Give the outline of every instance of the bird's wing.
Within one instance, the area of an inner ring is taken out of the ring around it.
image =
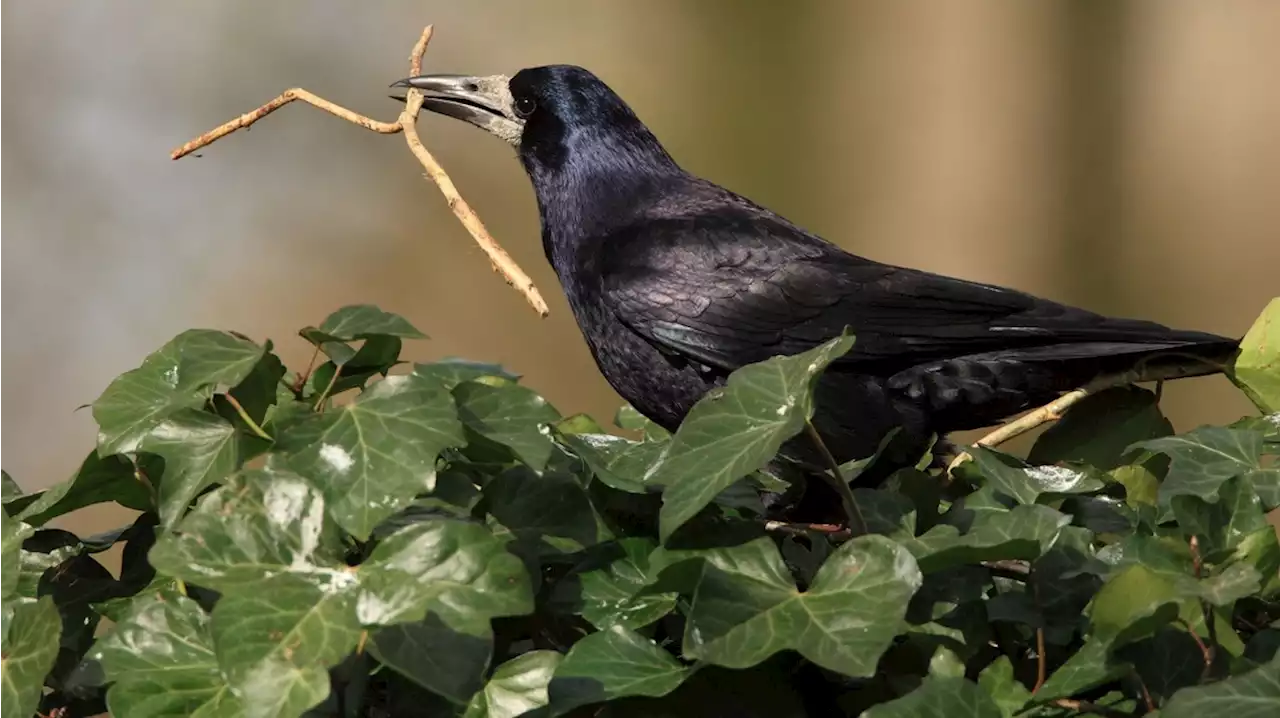
[[[728,371],[779,354],[798,354],[849,329],[858,337],[853,351],[840,362],[874,373],[892,373],[911,365],[986,352],[1029,350],[1051,357],[1049,347],[1109,343],[1120,349],[1137,344],[1159,347],[1219,339],[1211,335],[1175,331],[1151,322],[1112,319],[1011,290],[873,262],[849,254],[776,218],[704,215],[649,221],[600,243],[596,261],[602,280],[602,301],[619,320],[664,350]]]

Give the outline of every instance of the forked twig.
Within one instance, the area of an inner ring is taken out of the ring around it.
[[[406,94],[404,109],[395,122],[383,122],[372,119],[329,101],[301,88],[292,88],[260,107],[208,131],[171,152],[171,159],[179,159],[235,131],[249,126],[283,106],[296,100],[304,102],[363,128],[382,134],[404,133],[409,148],[444,196],[449,208],[486,254],[495,270],[514,288],[519,291],[538,314],[544,317],[550,313],[548,307],[531,279],[495,240],[469,205],[461,196],[443,168],[425,147],[417,133],[415,122],[424,100],[420,90],[410,88]],[[433,32],[433,26],[428,25],[413,48],[410,58],[410,76],[421,75],[422,58]]]

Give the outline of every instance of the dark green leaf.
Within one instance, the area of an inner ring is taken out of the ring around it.
[[[1169,626],[1158,631],[1152,636],[1121,648],[1117,653],[1117,659],[1132,665],[1145,688],[1159,706],[1179,689],[1198,684],[1204,671],[1203,653],[1190,633],[1182,626]]]
[[[164,528],[169,529],[182,517],[191,501],[205,488],[222,480],[239,467],[239,446],[236,429],[227,421],[213,414],[187,409],[169,415],[141,439],[138,449],[161,457],[165,460],[163,477],[149,477],[156,485],[158,511]]]
[[[23,496],[23,492],[21,488],[11,476],[5,471],[0,471],[0,488],[2,488],[2,497],[3,503],[8,503],[13,500]]]
[[[544,425],[556,423],[560,418],[559,413],[540,396],[528,388],[515,384],[495,386],[472,381],[459,384],[452,391],[457,404],[457,413],[467,430],[511,449],[518,459],[537,471],[544,470],[553,448],[550,428]]]
[[[499,665],[484,688],[472,698],[465,713],[465,718],[513,718],[548,705],[548,685],[563,658],[562,654],[547,650],[534,650]]]
[[[436,469],[436,460],[442,450],[461,445],[464,440],[451,395],[438,386],[413,375],[387,376],[352,402],[288,427],[276,435],[277,448],[287,456],[283,461],[323,490],[329,513],[336,522],[360,540],[367,539],[376,524],[408,505],[415,495],[428,491]]]
[[[1204,716],[1221,716],[1228,715],[1234,718],[1269,718],[1275,715],[1280,702],[1280,656],[1246,673],[1234,676],[1210,685],[1185,688],[1175,694],[1161,713],[1162,718],[1200,718]]]
[[[125,373],[113,381],[93,405],[93,415],[100,426],[98,453],[104,456],[135,451],[142,438],[172,413],[184,408],[200,408],[218,385],[235,386],[251,373],[265,351],[263,347],[229,333],[210,330],[190,330],[179,335],[147,358],[139,368]]]
[[[910,538],[915,535],[916,525],[915,505],[906,497],[894,491],[879,489],[856,488],[854,495],[869,533],[883,534],[895,538]]]
[[[5,718],[23,718],[35,714],[43,689],[46,675],[53,666],[58,652],[60,629],[59,613],[51,597],[44,597],[36,601],[24,601],[13,604],[6,603],[5,609],[6,617],[3,642],[2,681],[3,710]],[[13,571],[13,564],[6,561],[6,574]]]
[[[296,573],[281,573],[261,581],[252,591],[227,593],[218,600],[211,616],[210,631],[220,667],[233,692],[254,705],[254,711],[269,715],[296,715],[322,701],[329,693],[330,683],[327,669],[342,660],[357,644],[361,632],[355,610],[356,592],[354,578],[322,584]]]
[[[938,677],[930,676],[925,678],[920,687],[903,697],[875,706],[861,715],[865,718],[1000,718],[1004,715],[994,700],[976,684],[961,677]]]
[[[1241,341],[1239,354],[1234,358],[1228,374],[1262,412],[1280,412],[1280,297],[1271,300]]]
[[[586,491],[574,476],[565,473],[549,471],[540,476],[527,466],[516,466],[489,480],[483,491],[490,514],[504,528],[520,540],[538,546],[540,551],[572,553],[609,539],[609,533],[598,519]]]
[[[584,460],[598,479],[611,488],[630,493],[641,494],[647,491],[645,478],[667,448],[667,443],[662,441],[635,441],[608,434],[570,434],[557,431],[558,438],[576,454]]]
[[[1009,718],[1019,711],[1031,698],[1031,692],[1016,679],[1011,661],[1007,656],[1001,656],[979,673],[978,684],[993,700],[1005,718]]]
[[[297,573],[324,588],[354,583],[354,576],[341,569],[339,535],[332,524],[324,521],[324,501],[317,489],[295,474],[277,470],[248,471],[234,476],[221,488],[202,497],[196,506],[177,527],[175,531],[159,539],[148,558],[159,572],[216,590],[257,592],[257,585],[267,577],[282,572]]]
[[[492,655],[493,636],[488,618],[464,608],[457,611],[442,605],[441,610],[430,612],[423,621],[384,627],[374,632],[369,649],[377,659],[423,687],[457,704],[465,704],[484,685],[484,675]]]
[[[1252,566],[1246,563],[1235,563],[1215,575],[1200,582],[1200,594],[1204,599],[1217,606],[1229,606],[1237,600],[1246,596],[1261,593],[1261,574]]]
[[[8,516],[7,512],[0,511],[0,538],[1,556],[0,560],[4,567],[2,574],[2,597],[7,602],[17,589],[21,572],[20,562],[23,542],[34,533],[34,528],[17,518]]]
[[[1112,388],[1088,397],[1071,408],[1061,420],[1053,424],[1039,437],[1028,455],[1027,462],[1037,465],[1051,465],[1068,462],[1077,462],[1103,470],[1110,470],[1120,465],[1130,446],[1136,443],[1173,434],[1173,426],[1160,412],[1156,393],[1134,386]]]
[[[713,549],[700,555],[704,565],[688,617],[683,651],[690,657],[732,668],[754,666],[780,650],[793,649],[824,668],[857,677],[873,675],[880,656],[904,626],[903,620],[909,599],[921,585],[921,575],[909,553],[901,546],[884,537],[868,535],[843,544],[822,566],[807,592],[798,592],[773,542],[765,537],[731,549]]]
[[[654,578],[649,572],[649,556],[657,546],[652,539],[635,537],[622,539],[616,543],[604,545],[600,549],[610,549],[612,560],[603,565],[580,571],[557,582],[553,592],[553,600],[557,605],[580,615],[598,629],[603,630],[616,625],[631,628],[640,628],[654,622],[674,609],[677,596],[673,593],[648,593],[643,591]]]
[[[1111,659],[1109,655],[1109,643],[1096,639],[1090,639],[1053,673],[1033,698],[1039,703],[1069,697],[1116,679],[1128,672],[1126,666]]]
[[[961,564],[1010,559],[1034,560],[1052,546],[1061,532],[1071,522],[1069,517],[1046,506],[1028,504],[1018,506],[1011,510],[985,510],[978,514],[967,533],[961,535],[954,525],[944,524],[937,525],[921,536],[913,539],[904,539],[903,543],[916,558],[922,571],[928,573]]]
[[[673,532],[711,502],[713,498],[731,484],[768,463],[784,442],[799,433],[813,414],[812,389],[824,368],[853,347],[853,337],[845,335],[798,355],[774,358],[741,368],[730,375],[725,387],[714,389],[698,401],[678,429],[663,459],[654,467],[648,481],[666,486],[660,517],[660,537],[664,542]]]
[[[615,626],[587,636],[575,643],[556,669],[548,690],[554,715],[566,713],[577,707],[632,696],[658,697],[666,695],[677,688],[691,671],[647,638],[621,626]]]
[[[1097,490],[1102,487],[1102,483],[1080,470],[1058,466],[1027,466],[1013,457],[979,446],[974,446],[967,450],[973,458],[973,466],[998,493],[1008,496],[1021,504],[1034,504],[1039,496],[1046,493],[1063,494]]]
[[[1260,461],[1263,445],[1263,435],[1255,431],[1206,426],[1184,434],[1140,442],[1134,446],[1167,455],[1171,461],[1170,469],[1160,488],[1160,501],[1166,505],[1173,496],[1186,495],[1212,500],[1223,482],[1236,476],[1250,476],[1261,469]]]
[[[384,335],[409,339],[426,339],[426,335],[415,328],[406,320],[398,315],[383,311],[373,305],[348,305],[331,314],[319,327],[319,331],[331,338],[343,341],[366,338],[373,335]]]
[[[1258,497],[1241,478],[1231,478],[1221,483],[1216,496],[1209,497],[1213,502],[1192,495],[1177,495],[1172,497],[1171,506],[1183,535],[1198,537],[1203,552],[1207,555],[1216,556],[1230,552],[1247,536],[1267,526],[1267,522]]]
[[[1177,617],[1178,603],[1189,597],[1178,583],[1141,565],[1132,565],[1116,574],[1106,582],[1095,597],[1090,612],[1094,639],[1115,645],[1145,637]]]
[[[380,542],[358,571],[362,589],[356,609],[361,622],[366,626],[421,621],[429,610],[448,611],[447,618],[466,618],[468,628],[496,616],[523,615],[533,610],[530,579],[520,559],[506,550],[506,544],[479,524],[447,519],[440,519],[406,527]]]
[[[209,617],[194,601],[173,592],[159,592],[139,597],[108,635],[99,640],[90,656],[101,663],[107,679],[113,683],[108,692],[108,705],[114,715],[144,718],[152,716],[197,716],[204,718],[241,715],[244,709],[224,679],[213,650],[209,629]]]
[[[516,381],[521,377],[508,371],[500,365],[476,362],[454,358],[447,358],[428,364],[414,364],[413,373],[437,383],[451,392],[458,384],[486,377],[495,377],[510,382]]]
[[[149,489],[137,476],[133,464],[122,456],[100,457],[96,451],[91,451],[75,475],[41,493],[17,515],[33,525],[42,525],[52,519],[90,505],[114,500],[127,508],[145,510],[151,507],[152,501]]]

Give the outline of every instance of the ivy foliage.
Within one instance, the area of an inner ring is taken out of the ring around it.
[[[1176,434],[1151,391],[1130,386],[1092,396],[1041,436],[1025,461],[989,448],[949,476],[917,468],[899,471],[881,486],[862,486],[845,466],[866,533],[766,520],[761,491],[787,488],[771,462],[780,444],[806,431],[817,376],[857,340],[844,335],[806,353],[745,367],[701,401],[673,435],[624,406],[610,430],[586,415],[566,416],[500,366],[453,359],[413,365],[400,360],[403,340],[425,338],[409,321],[371,306],[348,306],[298,335],[314,346],[319,365],[289,372],[267,343],[215,329],[185,331],[110,384],[92,406],[99,440],[72,478],[31,495],[3,476],[3,717],[110,714],[135,718],[167,716],[742,716],[865,715],[872,718],[1162,715],[1280,715],[1280,542],[1266,515],[1280,506],[1280,339],[1280,303],[1274,301],[1251,331],[1230,374],[1260,408],[1260,415]],[[81,537],[49,523],[79,508],[109,501],[138,512],[130,526]],[[120,574],[107,571],[98,555],[120,547]]]

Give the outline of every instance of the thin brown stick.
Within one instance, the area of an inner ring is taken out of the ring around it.
[[[1032,696],[1039,691],[1046,681],[1047,677],[1047,665],[1045,631],[1044,626],[1040,625],[1035,630],[1037,660],[1037,675],[1036,682],[1031,692]],[[1029,574],[1028,579],[1037,611],[1041,613],[1041,607],[1038,586]],[[1039,623],[1043,624],[1043,618]]]
[[[1217,637],[1216,628],[1216,617],[1210,603],[1202,599],[1200,602],[1202,613],[1209,639],[1207,643],[1201,640],[1194,628],[1188,623],[1186,627],[1202,652],[1203,666],[1200,680],[1202,684],[1209,679],[1212,673],[1212,669],[1216,656]],[[1200,551],[1199,540],[1194,534],[1189,540],[1189,547],[1193,562],[1193,571],[1197,580],[1201,579],[1203,574],[1203,559]]]
[[[420,91],[412,88],[407,92],[405,108],[395,122],[381,122],[340,106],[301,88],[291,88],[264,105],[208,131],[171,152],[171,159],[179,159],[235,131],[249,126],[288,103],[299,100],[366,129],[383,134],[404,133],[410,150],[426,170],[426,176],[437,185],[454,215],[486,254],[491,264],[507,283],[521,293],[533,309],[542,317],[549,315],[549,308],[531,279],[490,234],[476,214],[461,196],[443,168],[425,148],[416,130],[416,118],[422,107],[423,96]],[[410,54],[410,74],[414,76],[421,74],[422,59],[433,32],[433,26],[427,25]]]
[[[1100,377],[1085,386],[1066,393],[1056,399],[1001,426],[979,439],[974,445],[992,448],[1019,436],[1046,423],[1061,419],[1068,409],[1088,397],[1106,390],[1139,382],[1162,381],[1199,375],[1221,368],[1204,358],[1189,357],[1187,361],[1172,363],[1150,371],[1141,366],[1128,372]],[[949,463],[947,470],[948,475],[972,457],[966,452],[962,452]]]
[[[774,520],[764,521],[764,529],[768,532],[800,536],[804,535],[817,534],[828,536],[835,540],[847,539],[852,537],[852,531],[848,528],[833,524],[809,523],[790,523]]]
[[[1067,699],[1057,699],[1052,702],[1052,704],[1062,708],[1080,713],[1091,713],[1102,716],[1127,716],[1129,714],[1102,706],[1085,700]]]

